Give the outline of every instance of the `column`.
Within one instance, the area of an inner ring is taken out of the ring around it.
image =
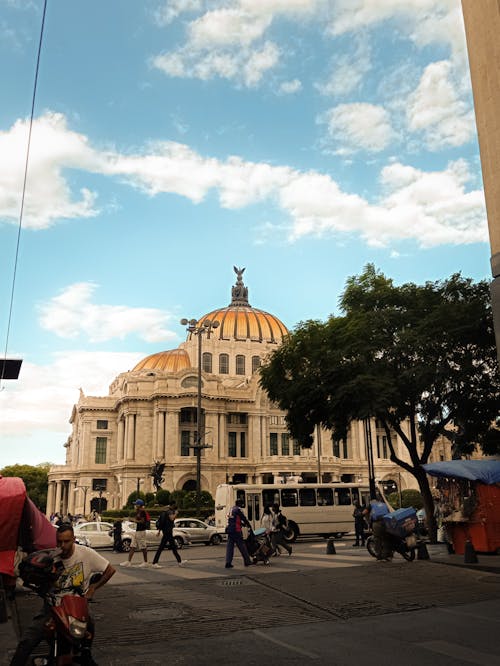
[[[134,450],[135,446],[135,414],[129,414],[126,418],[126,432],[127,436],[126,443],[126,460],[133,460],[135,452]]]
[[[118,425],[118,432],[117,439],[118,437],[117,446],[117,462],[122,462],[124,457],[124,444],[125,428],[124,419],[120,418]]]
[[[72,481],[68,481],[68,512],[72,514],[76,513],[75,512],[75,498],[76,482]]]
[[[165,411],[158,411],[157,417],[155,422],[156,428],[156,455],[161,459],[166,459],[165,442]]]
[[[165,459],[171,462],[180,455],[179,417],[179,410],[167,411],[165,414],[165,433],[164,437],[165,445]]]
[[[54,511],[53,504],[54,506],[54,492],[55,488],[54,487],[55,485],[53,481],[50,481],[48,485],[47,499],[46,508],[46,516],[49,517]]]
[[[57,480],[56,485],[56,492],[55,501],[54,512],[56,512],[60,513],[61,511],[61,506],[62,486],[62,482]]]

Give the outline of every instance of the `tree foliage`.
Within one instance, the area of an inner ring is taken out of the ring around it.
[[[36,466],[26,465],[15,465],[7,466],[0,470],[0,475],[7,477],[18,477],[22,479],[25,485],[29,497],[38,508],[45,512],[46,508],[48,481],[48,472],[50,467],[50,463],[42,463]]]
[[[391,493],[387,497],[388,501],[394,509],[413,507],[414,509],[418,510],[423,507],[423,501],[421,493],[417,490],[413,489],[406,489],[401,492],[401,499],[398,492]],[[401,506],[400,503],[400,498],[401,500]]]
[[[426,475],[421,465],[427,462],[434,443],[441,434],[451,439],[454,456],[469,452],[477,443],[487,453],[500,452],[499,406],[500,384],[488,286],[486,282],[475,283],[456,274],[445,280],[419,286],[411,283],[397,286],[369,264],[360,276],[349,278],[340,301],[342,316],[332,316],[324,323],[313,321],[301,323],[261,370],[261,383],[273,401],[286,411],[289,431],[305,447],[311,446],[315,426],[319,424],[331,431],[334,439],[345,439],[352,420],[377,417],[386,432],[391,460],[415,476],[419,484],[428,516],[433,516],[432,499]],[[390,437],[395,431],[406,448],[406,456],[400,457]]]

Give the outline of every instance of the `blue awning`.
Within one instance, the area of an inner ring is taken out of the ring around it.
[[[426,464],[422,466],[429,475],[440,477],[455,478],[462,478],[474,481],[478,481],[490,485],[500,482],[500,460],[453,460]]]

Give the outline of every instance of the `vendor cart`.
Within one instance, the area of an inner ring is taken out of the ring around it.
[[[455,553],[464,554],[466,541],[470,541],[477,552],[500,554],[500,460],[453,460],[422,465],[429,475],[438,477],[437,487],[439,491],[439,499],[436,508],[448,538],[452,542]]]

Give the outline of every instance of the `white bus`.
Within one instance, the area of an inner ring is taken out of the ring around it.
[[[227,524],[228,512],[238,499],[242,501],[242,509],[255,530],[260,526],[263,508],[278,502],[293,533],[289,540],[294,542],[299,535],[341,536],[354,530],[353,510],[355,501],[361,501],[368,505],[370,497],[369,488],[360,484],[342,483],[285,483],[256,485],[242,484],[222,484],[217,487],[215,498],[215,514],[217,531],[223,532]]]

